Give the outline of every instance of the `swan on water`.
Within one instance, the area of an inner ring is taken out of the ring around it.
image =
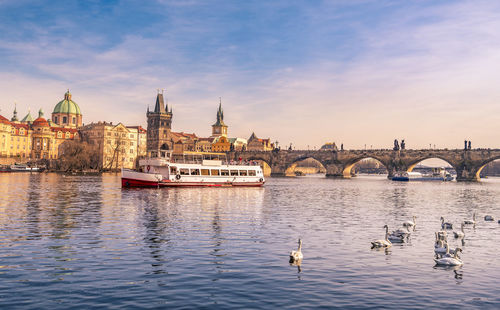
[[[301,239],[299,237],[298,244],[299,244],[298,247],[297,251],[291,251],[290,254],[290,263],[293,263],[299,261],[303,259],[303,255],[301,251],[302,243]]]
[[[457,238],[464,238],[465,234],[464,229],[464,223],[461,223],[461,231],[454,231],[453,234],[454,232],[454,237]]]
[[[415,225],[416,227],[416,216],[413,216],[413,221],[409,220],[404,222],[403,225],[404,227],[413,228],[414,228]]]
[[[459,248],[455,249],[454,257],[445,257],[437,259],[434,259],[436,263],[436,265],[445,266],[458,266],[463,265],[463,263],[458,255],[458,252],[462,252],[462,248]]]
[[[402,227],[397,230],[393,231],[388,237],[388,240],[394,243],[404,243],[406,238],[407,239],[408,239],[410,235],[409,229],[406,227]]]
[[[442,229],[453,229],[453,225],[452,224],[448,222],[444,222],[444,218],[442,217],[440,218],[441,222],[441,225]]]
[[[486,215],[484,218],[485,221],[494,221],[494,220],[493,216],[489,215]]]
[[[392,245],[392,244],[388,239],[389,234],[388,231],[388,226],[386,225],[384,225],[384,227],[386,231],[384,240],[379,240],[372,242],[371,241],[372,247],[372,248],[389,247],[393,246]]]
[[[446,249],[447,242],[446,242],[442,240],[438,240],[435,245],[435,254],[440,255],[442,255],[446,253],[447,251],[447,247]]]
[[[473,219],[471,220],[466,220],[465,219],[464,224],[476,224],[476,215],[474,211],[473,215]]]
[[[441,231],[440,231],[436,233],[437,237],[436,240],[447,240],[447,232],[443,230]]]

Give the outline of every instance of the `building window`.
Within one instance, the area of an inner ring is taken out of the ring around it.
[[[62,138],[62,132],[59,131],[57,135],[58,138]]]
[[[73,124],[76,124],[76,119],[74,116],[72,120]]]
[[[63,119],[63,124],[67,123],[67,117],[64,116]]]
[[[54,121],[57,125],[58,121],[58,117],[56,115],[54,118]]]
[[[65,138],[68,139],[70,138],[70,133],[68,132],[65,133]]]

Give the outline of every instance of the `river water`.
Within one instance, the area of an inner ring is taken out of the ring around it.
[[[394,308],[498,308],[500,304],[500,261],[497,254],[500,241],[500,223],[483,221],[485,213],[500,218],[500,179],[489,178],[478,184],[458,183],[398,183],[389,181],[384,177],[362,176],[348,180],[329,179],[319,176],[288,178],[269,178],[264,188],[225,188],[121,189],[119,176],[114,174],[98,176],[65,176],[51,173],[33,174],[0,174],[0,308],[28,309],[151,308],[211,309],[336,308]],[[478,214],[476,227],[466,227],[464,244],[451,239],[452,246],[462,246],[464,266],[454,269],[436,268],[433,259],[434,232],[440,229],[440,215],[456,224],[472,216],[473,211]],[[417,225],[408,244],[394,246],[388,251],[370,249],[370,241],[384,238],[384,223],[392,230],[417,215]],[[303,260],[300,268],[287,263],[289,251],[296,249],[299,236],[303,241]]]

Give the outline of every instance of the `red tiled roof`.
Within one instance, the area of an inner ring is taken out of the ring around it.
[[[67,132],[74,133],[78,131],[77,129],[73,128],[54,127],[51,127],[51,131],[56,132],[60,131],[63,132]]]
[[[0,116],[0,123],[9,124],[11,124],[11,122],[6,118],[1,115]]]
[[[143,128],[141,127],[143,126],[125,126],[128,128],[132,128],[137,129],[139,133],[145,133],[148,131],[146,130]]]
[[[33,126],[37,126],[50,127],[50,126],[46,119],[41,117],[40,117],[36,119],[35,119],[33,123]]]
[[[27,124],[15,123],[11,123],[11,125],[17,128],[22,128],[29,129],[29,126]]]

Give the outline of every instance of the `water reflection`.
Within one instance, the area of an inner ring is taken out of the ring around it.
[[[440,228],[439,216],[443,216],[454,223],[459,223],[476,211],[479,219],[493,208],[493,201],[500,199],[500,183],[466,184],[452,182],[445,184],[429,183],[397,184],[383,178],[361,177],[350,180],[334,180],[315,177],[270,179],[264,188],[184,189],[121,189],[117,174],[92,177],[62,176],[54,174],[0,176],[0,255],[2,259],[0,280],[6,293],[0,301],[2,308],[24,301],[25,307],[56,308],[70,304],[77,308],[114,307],[168,307],[201,308],[211,306],[224,309],[240,306],[244,308],[317,308],[328,304],[343,308],[395,308],[410,299],[424,308],[438,308],[461,307],[487,307],[500,302],[498,283],[500,264],[494,250],[500,240],[498,224],[478,221],[475,227],[466,227],[466,239],[449,238],[450,246],[464,248],[462,267],[434,267],[434,232]],[[418,216],[418,229],[412,230],[409,242],[387,248],[375,248],[369,251],[370,241],[383,238],[383,224],[395,229],[414,215]],[[299,237],[307,241],[304,260],[287,265],[282,254],[289,253],[291,239],[294,243]],[[47,300],[46,304],[38,305],[38,300]],[[479,296],[480,300],[473,300],[468,296]],[[434,297],[447,296],[446,300]]]

